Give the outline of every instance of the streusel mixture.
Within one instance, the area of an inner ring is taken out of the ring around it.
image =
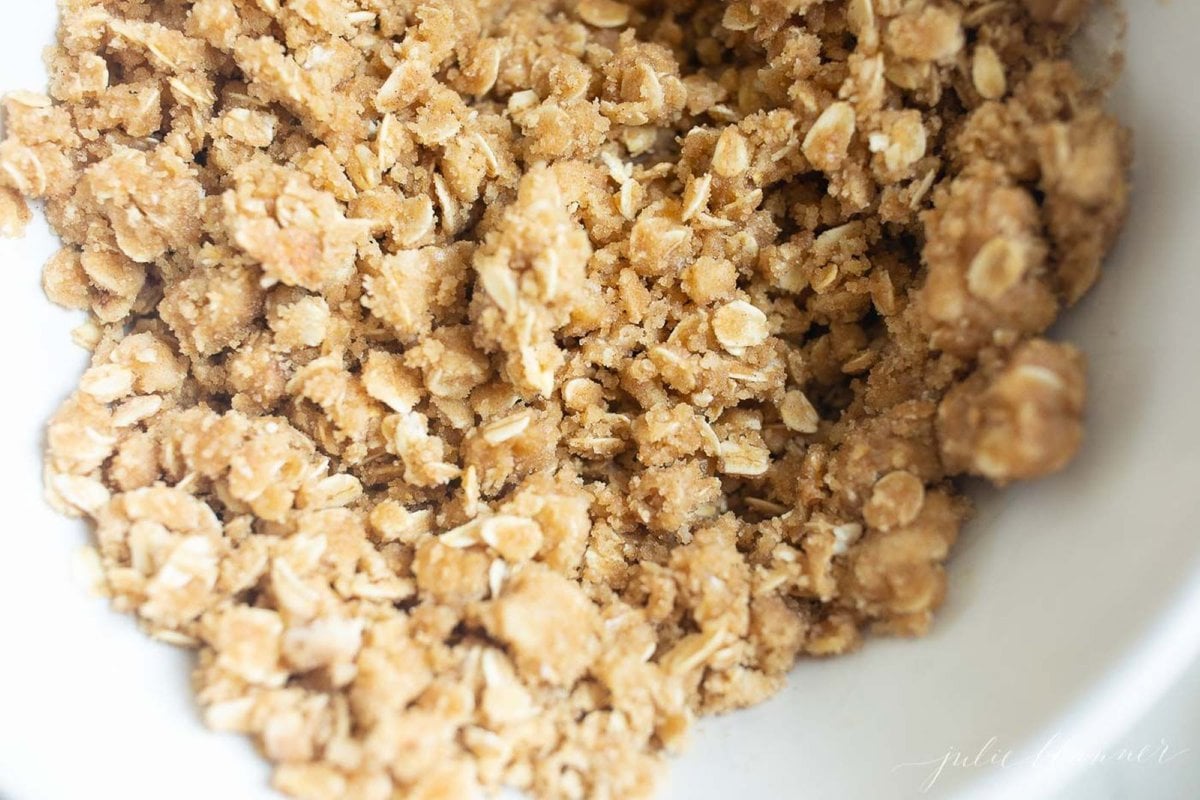
[[[1041,334],[1090,287],[1126,213],[1128,137],[1062,54],[1090,4],[1082,0],[64,0],[58,45],[49,55],[50,93],[7,95],[7,138],[0,147],[0,228],[17,234],[29,215],[23,198],[40,198],[64,246],[44,269],[48,296],[89,316],[74,334],[93,362],[49,426],[45,484],[56,508],[92,521],[102,589],[156,638],[196,649],[195,691],[209,725],[253,736],[285,793],[314,800],[457,799],[509,785],[541,798],[639,798],[651,796],[666,753],[682,746],[694,718],[767,699],[799,656],[845,653],[868,631],[921,635],[945,592],[943,563],[969,510],[953,477],[978,474],[1001,484],[1061,469],[1079,445],[1085,380],[1079,352]]]

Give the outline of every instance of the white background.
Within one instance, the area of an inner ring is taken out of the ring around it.
[[[1103,750],[1109,760],[1086,766],[1058,800],[1193,800],[1200,797],[1200,664],[1195,664],[1146,717]],[[1164,764],[1150,756],[1141,762],[1120,759],[1121,751],[1140,754],[1145,746],[1155,750],[1164,743],[1178,756]]]

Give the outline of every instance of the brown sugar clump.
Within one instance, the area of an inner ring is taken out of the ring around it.
[[[799,656],[830,656],[859,646],[863,632],[921,635],[947,590],[944,564],[969,509],[954,479],[976,474],[1001,484],[1061,470],[1083,437],[1084,365],[1075,348],[1043,339],[1050,324],[1093,285],[1127,211],[1129,137],[1065,58],[1067,39],[1085,18],[1087,0],[659,0],[519,0],[509,3],[219,0],[65,1],[47,95],[15,91],[4,100],[8,136],[0,145],[0,233],[19,234],[39,198],[63,245],[43,271],[47,297],[89,315],[75,335],[93,361],[48,427],[45,486],[56,509],[91,520],[104,591],[157,638],[198,650],[195,689],[209,725],[253,736],[285,793],[312,800],[457,799],[507,786],[544,798],[647,798],[696,717],[766,700]]]

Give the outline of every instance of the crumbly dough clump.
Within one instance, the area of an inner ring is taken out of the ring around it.
[[[971,473],[1001,484],[1061,469],[1080,444],[1085,376],[1076,349],[1040,337],[1092,284],[1126,214],[1128,137],[1063,55],[1089,4],[1085,0],[64,0],[48,95],[18,92],[6,96],[7,138],[0,146],[0,228],[18,233],[38,197],[63,245],[44,270],[48,297],[89,315],[75,337],[94,353],[91,367],[49,425],[45,483],[55,507],[94,523],[97,575],[116,608],[135,614],[151,636],[197,649],[195,688],[208,724],[254,737],[285,793],[313,800],[458,799],[507,785],[543,798],[635,798],[651,796],[665,753],[682,746],[695,715],[735,709],[770,697],[798,656],[845,653],[868,631],[921,635],[946,590],[943,564],[969,509],[952,479]]]

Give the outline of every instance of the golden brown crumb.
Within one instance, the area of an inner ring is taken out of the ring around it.
[[[54,508],[94,523],[92,564],[115,608],[135,614],[152,636],[198,650],[195,688],[208,725],[253,736],[285,794],[315,800],[457,799],[507,786],[544,798],[644,798],[655,792],[665,754],[683,747],[693,718],[762,701],[778,689],[797,656],[828,656],[857,648],[863,631],[921,635],[947,590],[943,564],[969,511],[954,478],[973,473],[1003,484],[1063,468],[1083,436],[1084,366],[1076,349],[1041,337],[1094,282],[1127,210],[1129,138],[1062,55],[1088,0],[415,0],[63,0],[59,44],[51,55],[49,96],[15,91],[4,100],[8,136],[0,145],[0,234],[20,233],[37,198],[63,243],[42,277],[49,299],[89,315],[73,336],[93,352],[92,364],[48,426],[45,489]]]

